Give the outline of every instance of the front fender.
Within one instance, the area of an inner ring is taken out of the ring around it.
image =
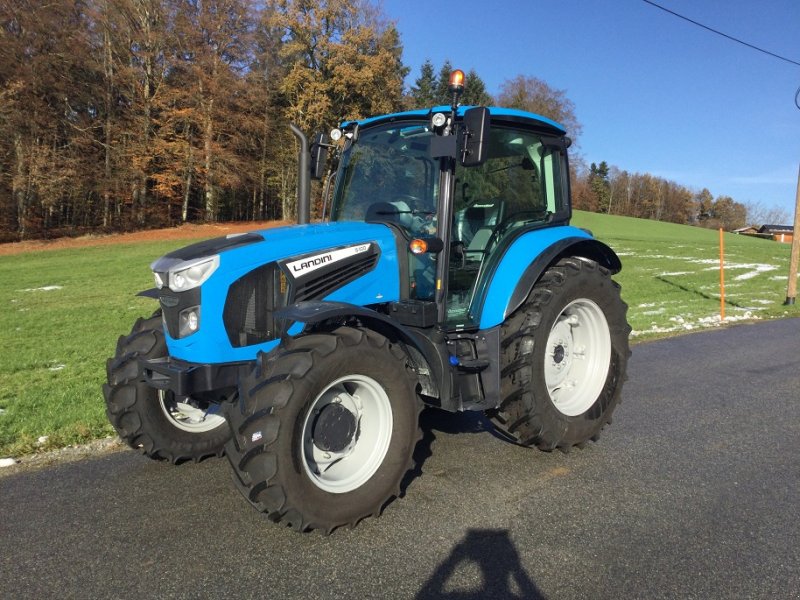
[[[432,372],[431,384],[435,387],[439,398],[450,399],[451,384],[449,376],[449,354],[443,340],[436,342],[436,330],[429,329],[430,338],[423,330],[403,326],[394,319],[370,308],[344,302],[328,301],[306,301],[297,303],[275,311],[275,316],[292,322],[313,325],[331,319],[335,320],[347,317],[356,317],[367,327],[390,339],[398,340],[417,349]]]
[[[577,256],[592,259],[615,274],[621,270],[621,262],[612,249],[605,244],[596,240],[586,231],[570,226],[565,226],[533,231],[519,237],[505,252],[489,281],[480,320],[480,328],[484,329],[499,325],[525,301],[534,285],[549,267],[565,256]]]

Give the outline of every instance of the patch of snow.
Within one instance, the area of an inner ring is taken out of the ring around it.
[[[66,365],[65,364],[61,364],[59,363],[49,367],[48,370],[51,371],[59,371],[64,369]]]
[[[658,304],[654,302],[652,303],[643,303],[638,305],[638,308],[651,308],[656,306]]]
[[[739,316],[734,315],[726,316],[724,323],[747,320],[758,319],[758,316],[753,315],[751,311],[747,311]],[[723,322],[720,314],[710,316],[698,319],[698,323],[705,326],[712,326],[719,325]]]
[[[660,277],[679,276],[687,275],[691,275],[695,273],[688,271],[678,271],[676,272],[664,272],[659,274]]]
[[[691,262],[693,262],[685,257],[668,255],[654,254],[652,255],[648,254],[642,258],[655,259],[665,259],[679,261],[684,260],[682,261],[688,260]]]
[[[45,286],[37,288],[29,288],[18,291],[27,292],[50,291],[63,289],[63,286],[55,285],[48,285],[50,286]]]
[[[37,445],[42,445],[46,443],[48,441],[49,437],[50,436],[40,436],[37,440]]]
[[[777,276],[773,276],[768,279],[771,281],[786,281],[788,280],[788,276],[784,275],[779,275]]]
[[[776,266],[764,264],[756,265],[753,271],[736,276],[734,279],[738,281],[750,279],[762,273],[776,270],[778,268]]]
[[[0,468],[13,466],[17,464],[17,460],[13,458],[0,458]]]
[[[660,326],[654,323],[650,329],[644,330],[633,330],[630,337],[636,337],[644,335],[659,333],[673,333],[681,331],[691,331],[698,328],[703,328],[718,327],[724,324],[738,321],[751,320],[759,320],[759,317],[749,310],[740,315],[727,316],[723,322],[719,314],[717,314],[692,320],[684,316],[678,315],[668,319],[675,325],[669,326]]]

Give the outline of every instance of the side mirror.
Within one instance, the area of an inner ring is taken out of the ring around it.
[[[465,167],[479,166],[485,162],[488,157],[488,149],[490,125],[490,116],[488,108],[484,107],[470,108],[465,112],[459,136],[460,164]]]
[[[328,141],[326,136],[320,133],[315,136],[311,148],[311,179],[319,180],[324,177],[326,168],[328,148]]]

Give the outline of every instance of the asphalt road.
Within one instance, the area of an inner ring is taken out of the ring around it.
[[[800,416],[800,318],[735,327],[636,346],[621,406],[599,442],[567,455],[518,448],[493,436],[477,416],[425,414],[421,473],[409,482],[404,498],[392,502],[381,517],[329,536],[296,533],[263,520],[233,489],[225,459],[174,467],[149,461],[131,450],[0,479],[0,598],[445,598],[455,600],[494,598],[800,598]]]

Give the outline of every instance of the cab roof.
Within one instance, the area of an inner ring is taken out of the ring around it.
[[[502,122],[519,123],[532,125],[547,129],[558,135],[566,135],[566,129],[560,124],[546,117],[533,113],[516,109],[497,107],[488,107],[492,119]],[[342,123],[342,129],[356,124],[360,127],[370,126],[382,123],[403,120],[428,119],[436,112],[450,113],[450,106],[440,106],[429,109],[422,109],[377,116],[359,120],[346,121]],[[459,106],[457,112],[457,118],[461,118],[467,110],[475,107],[469,106]]]

